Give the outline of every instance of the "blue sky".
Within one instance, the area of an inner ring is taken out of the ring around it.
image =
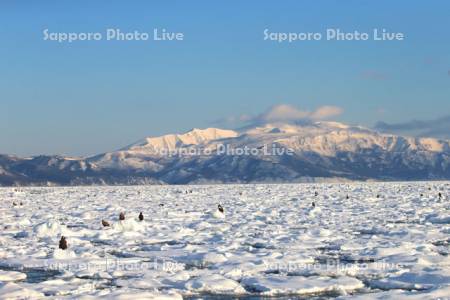
[[[119,148],[146,136],[185,131],[194,127],[232,127],[240,124],[218,124],[217,121],[240,115],[256,116],[279,104],[285,104],[300,110],[313,111],[323,106],[335,106],[343,110],[333,118],[343,122],[373,126],[378,120],[391,124],[403,124],[415,120],[434,120],[450,115],[450,21],[448,17],[450,1],[184,1],[1,1],[0,6],[0,32],[2,39],[0,50],[0,153],[23,155],[47,154],[90,155]],[[52,32],[103,32],[107,28],[119,28],[124,31],[151,32],[155,27],[184,33],[185,39],[181,42],[132,41],[124,42],[97,41],[66,43],[44,41],[42,31],[47,28]],[[405,33],[405,41],[360,41],[356,42],[310,41],[291,43],[278,43],[263,40],[263,31],[267,28],[273,32],[323,32],[328,28],[339,28],[345,31],[371,32],[375,28]]]

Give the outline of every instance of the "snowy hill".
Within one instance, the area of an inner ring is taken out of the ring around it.
[[[148,137],[122,149],[88,158],[38,157],[27,159],[4,156],[0,158],[0,181],[1,185],[22,184],[121,184],[164,183],[172,184],[218,182],[298,182],[324,180],[405,180],[450,179],[450,141],[429,138],[415,138],[384,134],[359,126],[351,126],[335,122],[316,122],[303,124],[272,123],[233,131],[214,128],[192,130],[183,134],[171,134],[158,137]],[[239,149],[251,149],[250,153],[240,154]]]

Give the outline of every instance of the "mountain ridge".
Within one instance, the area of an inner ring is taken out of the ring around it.
[[[118,150],[84,158],[78,158],[58,156],[39,156],[28,158],[21,158],[9,155],[0,155],[0,185],[64,185],[87,184],[172,184],[207,183],[297,182],[321,180],[413,180],[450,179],[450,141],[432,138],[415,138],[383,133],[359,126],[352,126],[336,122],[323,122],[299,123],[269,123],[237,130],[229,130],[216,128],[194,129],[181,134],[170,134],[157,137],[148,137]],[[269,147],[290,150],[291,154],[267,155],[260,150]],[[248,148],[260,151],[250,155],[237,155],[236,149]],[[220,152],[224,148],[232,154]]]

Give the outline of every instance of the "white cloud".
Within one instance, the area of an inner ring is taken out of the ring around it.
[[[306,111],[302,111],[292,106],[285,104],[279,104],[281,105],[276,105],[272,107],[267,111],[256,118],[269,122],[276,121],[290,121],[302,119],[306,118],[310,114]]]
[[[253,121],[262,122],[284,122],[306,120],[323,120],[340,115],[344,111],[340,108],[335,106],[322,106],[311,112],[305,110],[301,110],[293,106],[285,104],[280,104],[272,107],[270,109],[254,118],[253,117]]]
[[[316,120],[324,120],[342,114],[343,110],[342,108],[334,106],[323,106],[316,109],[312,114],[311,112],[310,118]]]
[[[343,110],[342,108],[334,106],[321,106],[313,111],[302,110],[287,104],[279,104],[271,107],[261,114],[252,116],[246,114],[244,115],[227,117],[214,122],[214,123],[225,124],[240,124],[244,123],[249,124],[257,124],[275,122],[284,122],[307,121],[314,121],[325,120],[342,114]]]

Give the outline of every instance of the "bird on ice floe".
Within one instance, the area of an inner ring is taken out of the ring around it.
[[[144,219],[143,213],[141,211],[138,217],[139,219],[139,221],[143,221]]]
[[[125,215],[122,211],[119,216],[119,220],[123,221],[124,219],[125,221]]]
[[[347,199],[349,199],[349,195],[347,193],[346,198]]]
[[[315,191],[315,196],[318,196],[318,193],[319,192]]]
[[[217,210],[215,210],[212,214],[212,215],[214,218],[223,219],[225,218],[224,208],[219,204],[218,203]]]
[[[317,216],[315,215],[321,212],[321,208],[315,205],[317,204],[313,201],[311,204],[311,207],[306,209],[308,216],[313,217]]]
[[[440,191],[438,194],[439,198],[442,198],[442,195]]]
[[[66,250],[68,248],[68,244],[66,238],[63,236],[62,236],[59,242],[59,249]]]
[[[106,227],[110,226],[110,223],[105,220],[102,220],[101,222],[104,227]]]

